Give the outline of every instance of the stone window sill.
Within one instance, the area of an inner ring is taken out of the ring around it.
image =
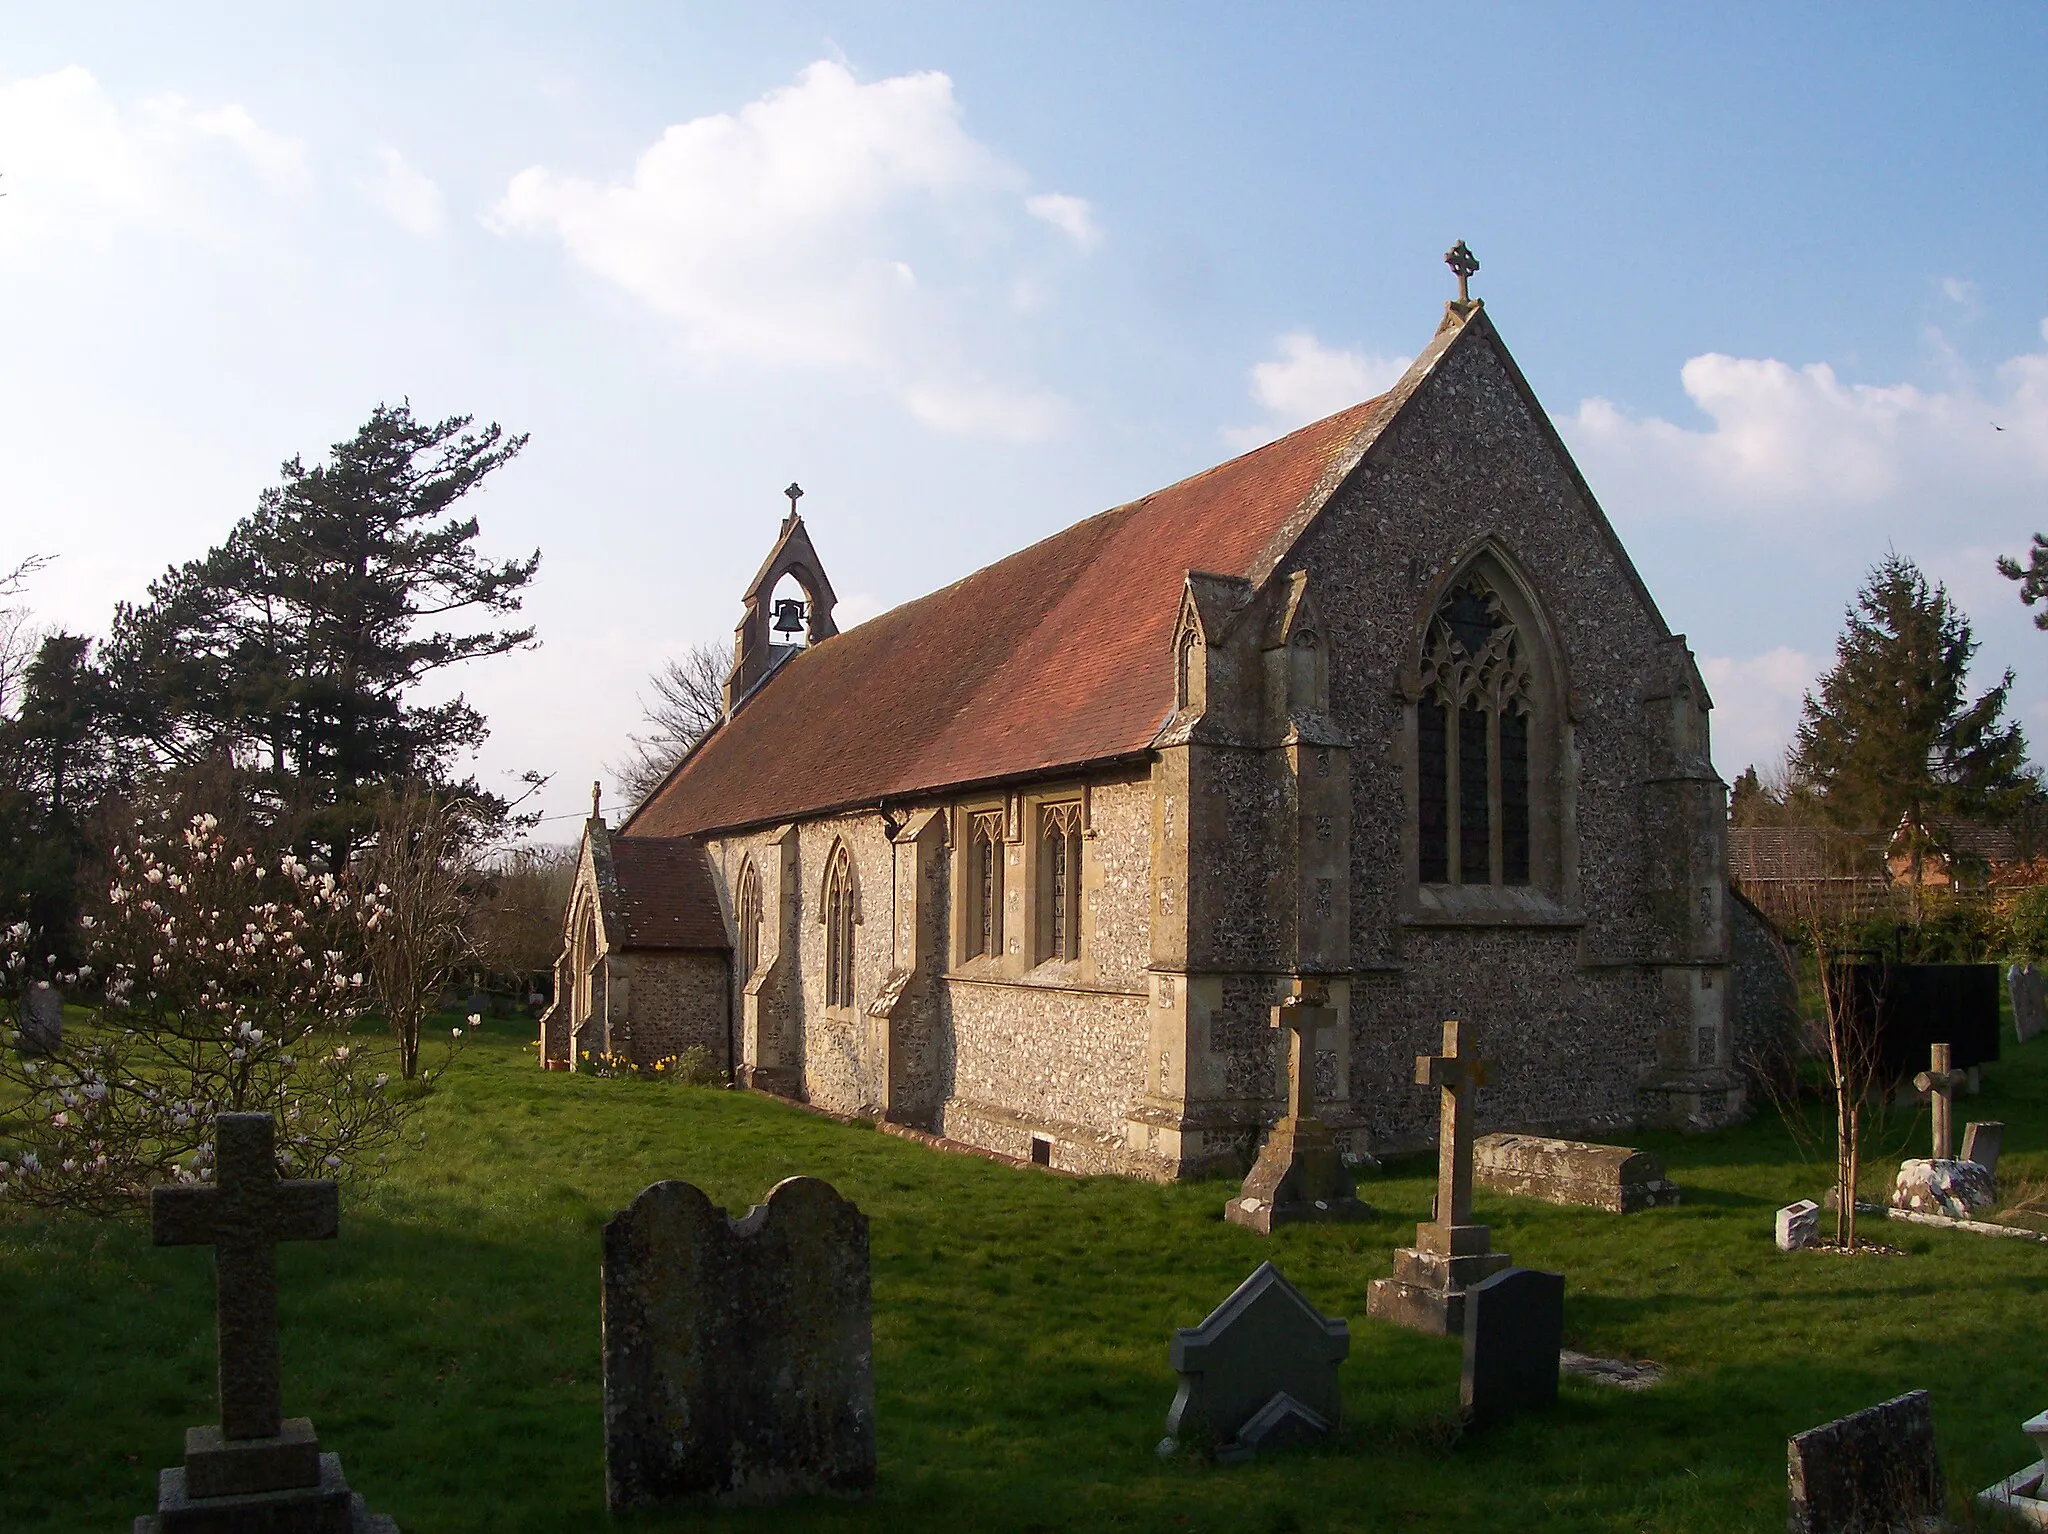
[[[1424,885],[1416,892],[1413,905],[1400,917],[1401,925],[1415,927],[1471,927],[1475,926],[1576,927],[1586,925],[1585,913],[1567,908],[1533,887]]]

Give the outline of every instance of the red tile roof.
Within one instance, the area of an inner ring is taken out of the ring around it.
[[[1145,750],[1173,710],[1175,684],[1172,642],[1189,570],[1263,579],[1352,458],[1347,453],[1391,395],[1346,410],[1141,500],[1094,516],[930,595],[903,605],[793,656],[701,745],[630,820],[618,842],[777,822],[894,797],[1130,755]]]
[[[616,881],[617,903],[608,903],[607,916],[621,919],[624,929],[619,946],[635,949],[724,949],[730,946],[708,858],[702,846],[687,838],[611,836],[609,852]]]

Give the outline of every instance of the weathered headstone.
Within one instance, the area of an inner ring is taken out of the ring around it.
[[[1281,1032],[1287,1043],[1288,1110],[1271,1130],[1239,1192],[1225,1207],[1225,1219],[1266,1235],[1277,1224],[1365,1218],[1373,1211],[1354,1196],[1352,1179],[1343,1164],[1328,1128],[1314,1115],[1314,1040],[1317,1032],[1336,1021],[1325,988],[1296,979],[1291,996],[1272,1009],[1272,1026]]]
[[[63,1021],[61,993],[47,981],[39,981],[29,987],[22,999],[18,1048],[23,1055],[45,1056],[54,1054],[61,1048]]]
[[[1920,1389],[1795,1436],[1788,1442],[1789,1534],[1873,1534],[1943,1527],[1944,1483],[1937,1454],[1928,1392]]]
[[[1168,1359],[1182,1380],[1168,1415],[1162,1455],[1182,1446],[1212,1448],[1222,1460],[1322,1437],[1340,1425],[1342,1404],[1338,1373],[1351,1345],[1346,1321],[1326,1319],[1267,1261],[1198,1326],[1177,1331]]]
[[[282,1418],[274,1245],[279,1241],[333,1239],[338,1233],[338,1194],[332,1180],[280,1180],[276,1174],[273,1119],[260,1114],[221,1114],[216,1122],[215,1185],[154,1188],[151,1197],[153,1243],[162,1245],[211,1244],[216,1251],[220,1424],[187,1429],[184,1465],[160,1472],[157,1514],[136,1519],[135,1534],[256,1530],[272,1534],[397,1534],[393,1520],[372,1514],[345,1481],[338,1454],[321,1452],[309,1418]]]
[[[1777,1211],[1775,1236],[1778,1249],[1785,1252],[1792,1252],[1818,1245],[1820,1238],[1819,1222],[1820,1206],[1811,1200],[1802,1200]]]
[[[702,1498],[729,1504],[764,1504],[807,1493],[864,1494],[873,1488],[876,1468],[868,1224],[860,1210],[818,1178],[792,1177],[776,1185],[763,1203],[735,1221],[691,1184],[668,1180],[648,1187],[603,1230],[602,1312],[607,1501],[614,1512],[676,1498]]]
[[[1979,1121],[1966,1124],[1963,1141],[1962,1159],[1981,1166],[1995,1177],[2002,1144],[2003,1123],[1999,1121]]]
[[[1510,1266],[1467,1289],[1461,1396],[1464,1415],[1476,1425],[1499,1421],[1521,1412],[1556,1405],[1562,1340],[1562,1312],[1565,1281],[1562,1275]]]
[[[2048,1413],[2042,1413],[2024,1422],[2020,1429],[2034,1441],[2036,1456],[2035,1462],[1982,1492],[1975,1498],[1978,1508],[1992,1515],[1995,1527],[2048,1529]]]
[[[1491,1252],[1489,1229],[1472,1221],[1473,1131],[1472,1091],[1486,1080],[1487,1063],[1474,1057],[1472,1036],[1455,1019],[1443,1023],[1443,1050],[1439,1056],[1417,1056],[1417,1084],[1440,1089],[1439,1172],[1435,1219],[1417,1226],[1416,1246],[1395,1251],[1393,1277],[1371,1282],[1367,1314],[1434,1335],[1459,1335],[1463,1330],[1465,1293],[1471,1285],[1511,1265],[1508,1254]]]
[[[1652,1153],[1631,1148],[1510,1133],[1497,1133],[1478,1138],[1474,1145],[1474,1176],[1476,1183],[1493,1191],[1540,1199],[1555,1204],[1587,1207],[1620,1213],[1678,1204],[1680,1190],[1666,1178],[1663,1161]]]
[[[2048,1027],[2048,975],[2029,962],[2010,966],[2007,977],[2017,1041],[2023,1044]]]

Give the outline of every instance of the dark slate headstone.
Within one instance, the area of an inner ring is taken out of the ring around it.
[[[19,1049],[23,1055],[52,1055],[61,1048],[63,1027],[62,996],[48,981],[32,984],[25,994],[21,1005]]]
[[[1226,1459],[1261,1448],[1308,1441],[1332,1430],[1341,1422],[1342,1402],[1337,1372],[1351,1345],[1346,1321],[1326,1319],[1267,1261],[1197,1327],[1179,1329],[1170,1347],[1170,1364],[1182,1380],[1169,1412],[1162,1453],[1184,1445],[1215,1448]]]
[[[687,1182],[665,1181],[648,1187],[604,1229],[602,1294],[607,1500],[614,1512],[679,1497],[733,1504],[765,1504],[814,1493],[863,1494],[873,1487],[876,1469],[867,1217],[822,1180],[798,1176],[777,1184],[764,1203],[735,1221]]]
[[[1928,1391],[1918,1390],[1795,1436],[1788,1442],[1789,1534],[1862,1534],[1866,1531],[1916,1530],[1925,1527],[1943,1528],[1944,1482],[1936,1449]]]
[[[1520,1412],[1554,1406],[1557,1400],[1565,1281],[1563,1275],[1512,1266],[1467,1289],[1461,1402],[1465,1416],[1477,1425],[1503,1420]]]
[[[2048,1026],[2048,976],[2029,963],[2012,965],[2006,974],[2013,1012],[2017,1043],[2025,1043]]]
[[[2003,1121],[1975,1121],[1966,1124],[1963,1140],[1962,1159],[1982,1166],[1995,1176],[2002,1143]]]

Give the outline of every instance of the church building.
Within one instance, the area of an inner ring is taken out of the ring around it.
[[[619,828],[588,822],[542,1045],[544,1064],[571,1068],[600,1050],[647,1060],[696,1044],[740,1083],[1064,1168],[1169,1179],[1245,1164],[1283,1107],[1287,1047],[1270,1010],[1300,984],[1334,1009],[1313,1047],[1318,1114],[1351,1151],[1411,1149],[1434,1135],[1437,1094],[1415,1084],[1415,1062],[1458,1017],[1493,1065],[1478,1105],[1483,1127],[1593,1134],[1641,1123],[1710,1128],[1742,1112],[1745,1080],[1733,1059],[1725,791],[1709,760],[1708,695],[1683,636],[1673,634],[1480,302],[1464,298],[1460,291],[1430,344],[1390,391],[1160,491],[1079,522],[950,586],[838,633],[831,584],[795,504],[745,597],[722,719]],[[786,576],[804,596],[774,602]]]

